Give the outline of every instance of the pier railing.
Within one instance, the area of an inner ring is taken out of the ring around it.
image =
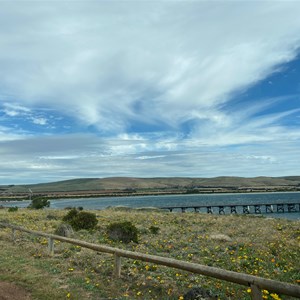
[[[123,257],[147,262],[191,272],[242,285],[246,286],[251,288],[251,296],[253,300],[262,300],[262,290],[266,290],[276,293],[300,298],[300,286],[246,274],[222,269],[214,267],[182,261],[174,259],[125,250],[104,245],[90,243],[83,241],[51,234],[43,232],[30,230],[19,226],[0,222],[0,227],[12,228],[12,239],[15,240],[15,232],[19,231],[48,238],[48,250],[50,255],[54,255],[54,240],[64,242],[97,251],[114,255],[114,276],[119,278],[121,275],[121,258]]]

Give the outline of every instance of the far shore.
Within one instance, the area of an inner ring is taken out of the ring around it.
[[[32,194],[24,193],[17,193],[8,195],[4,194],[0,195],[0,202],[6,202],[31,200],[32,197],[40,197],[54,200],[59,199],[86,198],[116,197],[146,196],[176,195],[208,194],[228,194],[271,193],[277,193],[300,192],[300,187],[284,187],[252,188],[221,188],[217,187],[215,188],[201,189],[159,190],[144,190],[140,191],[136,190],[113,190],[91,191],[71,191],[65,192],[61,191],[53,192],[37,192]]]

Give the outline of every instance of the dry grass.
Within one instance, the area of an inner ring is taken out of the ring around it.
[[[264,277],[292,283],[299,283],[300,275],[299,251],[300,233],[300,222],[251,216],[223,216],[189,213],[172,213],[152,211],[107,209],[109,210],[96,211],[98,222],[97,230],[91,232],[81,231],[75,233],[75,238],[95,243],[105,244],[125,249],[174,258]],[[214,292],[221,299],[250,299],[245,287],[227,283],[210,278],[169,268],[127,259],[122,259],[122,278],[117,280],[112,277],[113,267],[113,260],[112,256],[62,243],[55,243],[55,255],[51,259],[47,252],[47,240],[18,232],[16,243],[12,245],[9,229],[0,229],[0,237],[1,256],[0,263],[0,279],[19,283],[30,291],[34,299],[178,299],[191,288],[201,286]],[[3,208],[0,212],[0,221],[7,221],[31,229],[53,233],[67,211],[53,210],[35,211],[24,209],[10,213]],[[115,221],[130,221],[139,228],[139,243],[124,244],[110,241],[105,232],[106,226]],[[149,229],[151,226],[160,227],[159,234],[151,234]],[[275,299],[276,295],[265,294],[265,299]],[[215,238],[221,234],[224,238]]]

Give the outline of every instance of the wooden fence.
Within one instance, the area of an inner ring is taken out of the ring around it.
[[[12,239],[15,240],[15,234],[16,230],[48,238],[48,248],[50,255],[54,255],[54,240],[64,242],[86,248],[96,251],[106,253],[114,254],[114,274],[117,278],[121,276],[121,257],[144,261],[147,262],[191,272],[238,284],[250,287],[251,289],[251,296],[253,300],[262,300],[262,290],[264,289],[276,293],[300,298],[300,286],[250,275],[208,266],[192,263],[164,257],[139,253],[102,245],[90,243],[79,240],[27,229],[19,226],[0,222],[0,226],[10,228],[12,229]]]

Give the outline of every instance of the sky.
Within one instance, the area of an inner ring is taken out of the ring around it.
[[[24,184],[56,181],[86,177],[93,178],[126,176],[137,177],[197,177],[240,176],[244,177],[300,175],[300,1],[153,1],[80,1],[52,1],[0,0],[0,184]]]

